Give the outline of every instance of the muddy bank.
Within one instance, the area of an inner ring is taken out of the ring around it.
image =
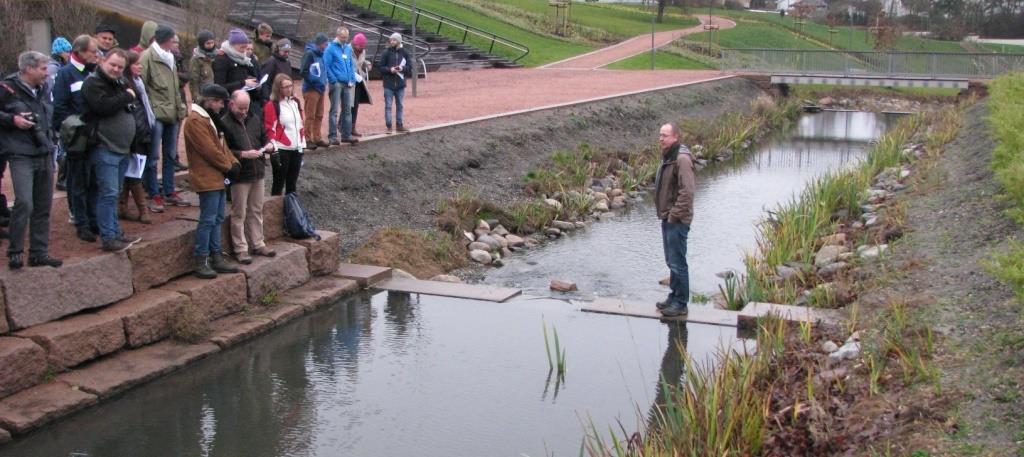
[[[498,203],[507,203],[523,196],[523,177],[529,170],[541,167],[555,151],[573,148],[584,142],[597,147],[612,149],[627,149],[653,143],[659,123],[694,116],[712,118],[730,112],[749,110],[751,100],[763,93],[752,82],[737,78],[527,114],[378,140],[328,154],[312,154],[306,157],[299,193],[320,228],[341,232],[345,254],[362,243],[375,231],[386,226],[433,227],[436,203],[465,188]]]

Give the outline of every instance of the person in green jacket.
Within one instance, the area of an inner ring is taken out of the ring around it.
[[[191,206],[188,202],[182,199],[175,190],[174,180],[179,123],[185,117],[186,111],[179,87],[176,64],[174,53],[179,45],[179,40],[174,30],[166,25],[159,25],[155,31],[153,41],[142,55],[142,79],[149,92],[150,101],[157,122],[153,126],[151,147],[144,172],[143,179],[147,194],[150,196],[149,209],[154,212],[164,212],[164,204],[179,206]],[[161,169],[162,190],[157,180],[156,163],[161,159],[161,149],[163,165]]]
[[[207,30],[202,30],[197,35],[197,46],[193,51],[192,56],[189,62],[189,82],[190,90],[193,102],[201,101],[201,88],[208,84],[214,83],[214,77],[212,65],[217,52],[217,42],[214,37],[213,33]]]

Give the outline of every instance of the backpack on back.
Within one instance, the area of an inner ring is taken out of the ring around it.
[[[291,237],[297,239],[304,239],[312,237],[319,241],[321,237],[317,233],[308,214],[299,201],[297,195],[293,192],[286,195],[284,199],[284,229],[286,234]]]

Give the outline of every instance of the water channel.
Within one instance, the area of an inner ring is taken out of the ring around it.
[[[581,313],[568,300],[524,297],[500,304],[428,296],[370,293],[354,296],[211,358],[52,425],[0,449],[2,456],[227,456],[577,456],[585,424],[591,422],[603,430],[619,422],[635,431],[655,402],[660,378],[678,379],[683,367],[674,341],[679,340],[697,361],[710,361],[718,350],[745,346],[734,328],[701,325],[671,326],[653,320]],[[769,142],[747,158],[701,171],[689,255],[694,290],[709,293],[716,288],[715,272],[742,266],[742,253],[753,247],[754,224],[766,208],[790,198],[810,180],[826,171],[851,165],[864,156],[867,145],[894,119],[870,114],[827,112],[804,116],[787,139]],[[524,287],[530,296],[547,296],[548,279],[563,276],[577,281],[584,295],[615,295],[653,301],[665,293],[656,281],[665,274],[656,219],[650,204],[640,204],[620,216],[511,259],[506,267],[492,271],[486,282]],[[549,375],[542,325],[556,329],[567,352],[567,372],[563,383]]]

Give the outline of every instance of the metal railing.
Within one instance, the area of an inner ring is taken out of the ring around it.
[[[722,70],[745,73],[786,74],[805,76],[884,77],[989,79],[1008,72],[1024,70],[1024,54],[911,52],[907,51],[856,51],[822,50],[746,49],[722,49]]]
[[[372,23],[355,17],[336,15],[301,0],[236,0],[235,4],[251,4],[248,17],[249,24],[253,25],[259,22],[268,22],[281,35],[291,35],[291,39],[308,40],[317,32],[323,32],[332,38],[335,27],[342,24],[349,28],[353,36],[360,31],[370,36],[376,35],[378,44],[369,62],[376,62],[378,53],[382,47],[378,43],[385,42],[389,35],[400,31]],[[414,44],[410,38],[405,42],[410,46],[415,46],[418,59],[422,61],[432,50],[430,43],[418,38]],[[290,17],[285,25],[279,20],[275,20],[274,13],[277,8],[287,8],[292,10],[298,15],[292,24]],[[329,27],[325,22],[330,22]]]
[[[456,30],[454,34],[450,33],[446,36],[455,37],[461,32],[461,43],[465,45],[471,36],[483,40],[488,49],[488,54],[493,54],[496,45],[502,46],[511,49],[512,53],[522,53],[516,57],[511,62],[517,62],[528,54],[530,50],[527,46],[496,34],[470,25],[412,5],[401,0],[367,0],[365,9],[376,12],[373,8],[374,2],[383,6],[382,11],[391,10],[383,13],[394,19],[399,11],[404,11],[412,17],[411,21],[420,30],[419,22],[422,17],[437,23],[434,33],[441,35],[442,29],[445,25]],[[352,2],[361,6],[361,2]]]

